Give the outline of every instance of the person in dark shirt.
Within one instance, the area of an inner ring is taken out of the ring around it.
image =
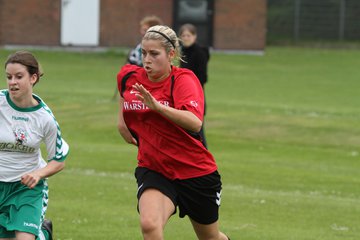
[[[207,81],[207,68],[208,62],[210,57],[208,48],[200,46],[196,41],[197,39],[197,31],[195,26],[191,24],[185,24],[180,27],[179,34],[180,38],[182,42],[182,48],[183,60],[185,60],[180,62],[180,67],[189,69],[193,71],[198,78],[204,90],[204,86]]]
[[[179,30],[179,36],[181,40],[182,44],[182,57],[183,61],[180,61],[180,68],[186,68],[192,70],[199,80],[203,89],[205,97],[205,85],[207,81],[207,67],[210,56],[208,48],[200,46],[196,41],[197,39],[197,30],[195,26],[188,23],[181,26]],[[200,135],[203,140],[203,144],[207,147],[207,143],[204,132],[204,128],[203,126],[200,132]],[[204,98],[205,105],[204,103],[204,116],[206,113],[206,102]]]

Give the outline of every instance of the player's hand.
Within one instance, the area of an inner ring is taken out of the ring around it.
[[[136,146],[138,145],[137,141],[132,135],[128,129],[127,131],[125,130],[126,131],[120,130],[119,131],[120,133],[123,138],[127,143],[132,144]]]
[[[38,183],[40,181],[41,177],[33,173],[29,173],[24,175],[21,177],[21,182],[22,184],[27,186],[31,189],[35,187]]]
[[[140,93],[136,94],[137,99],[144,103],[147,107],[155,111],[158,111],[161,107],[161,105],[151,94],[143,85],[137,83],[133,85],[133,88]]]
[[[120,134],[127,143],[132,144],[137,146],[138,145],[137,141],[131,133],[127,127],[124,123],[125,122],[120,122],[118,125],[118,130]]]

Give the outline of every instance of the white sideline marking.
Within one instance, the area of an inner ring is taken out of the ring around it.
[[[223,184],[223,188],[225,191],[225,195],[230,195],[229,191],[240,196],[245,194],[248,195],[267,197],[277,196],[278,197],[284,197],[297,198],[306,198],[321,199],[325,199],[353,203],[360,203],[360,199],[354,194],[343,196],[341,192],[335,191],[319,191],[315,190],[311,191],[301,191],[297,190],[293,191],[274,191],[255,188],[251,188],[243,185]]]
[[[94,169],[87,169],[73,168],[69,168],[64,171],[65,174],[74,174],[87,176],[106,177],[112,178],[131,179],[135,179],[134,175],[133,173],[125,172],[111,172],[97,171]]]

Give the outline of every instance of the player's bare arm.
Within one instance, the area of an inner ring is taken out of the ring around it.
[[[33,188],[37,185],[40,180],[51,176],[61,171],[65,166],[65,162],[51,161],[45,166],[47,167],[42,168],[26,174],[21,177],[21,183],[29,187],[29,188]]]
[[[123,106],[124,100],[121,96],[119,102],[119,106],[118,125],[118,130],[120,134],[127,143],[136,145],[138,144],[136,139],[133,137],[128,128],[124,120],[123,115]]]

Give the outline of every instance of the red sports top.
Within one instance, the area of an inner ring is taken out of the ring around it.
[[[158,101],[163,104],[178,109],[190,111],[203,121],[204,99],[203,91],[199,82],[195,75],[189,70],[172,66],[172,71],[169,77],[159,82],[150,82],[144,69],[134,65],[126,64],[120,71],[117,76],[118,89],[124,99],[123,112],[124,119],[127,126],[138,138],[138,166],[145,167],[162,174],[170,179],[185,179],[202,176],[214,172],[218,168],[211,153],[204,147],[200,141],[190,136],[188,132],[163,116],[148,108],[140,101],[135,96],[135,90],[131,87],[136,83],[142,84],[153,96]],[[122,89],[122,80],[127,73],[134,72],[127,80],[124,89]],[[174,80],[172,85],[172,76],[174,76]]]

